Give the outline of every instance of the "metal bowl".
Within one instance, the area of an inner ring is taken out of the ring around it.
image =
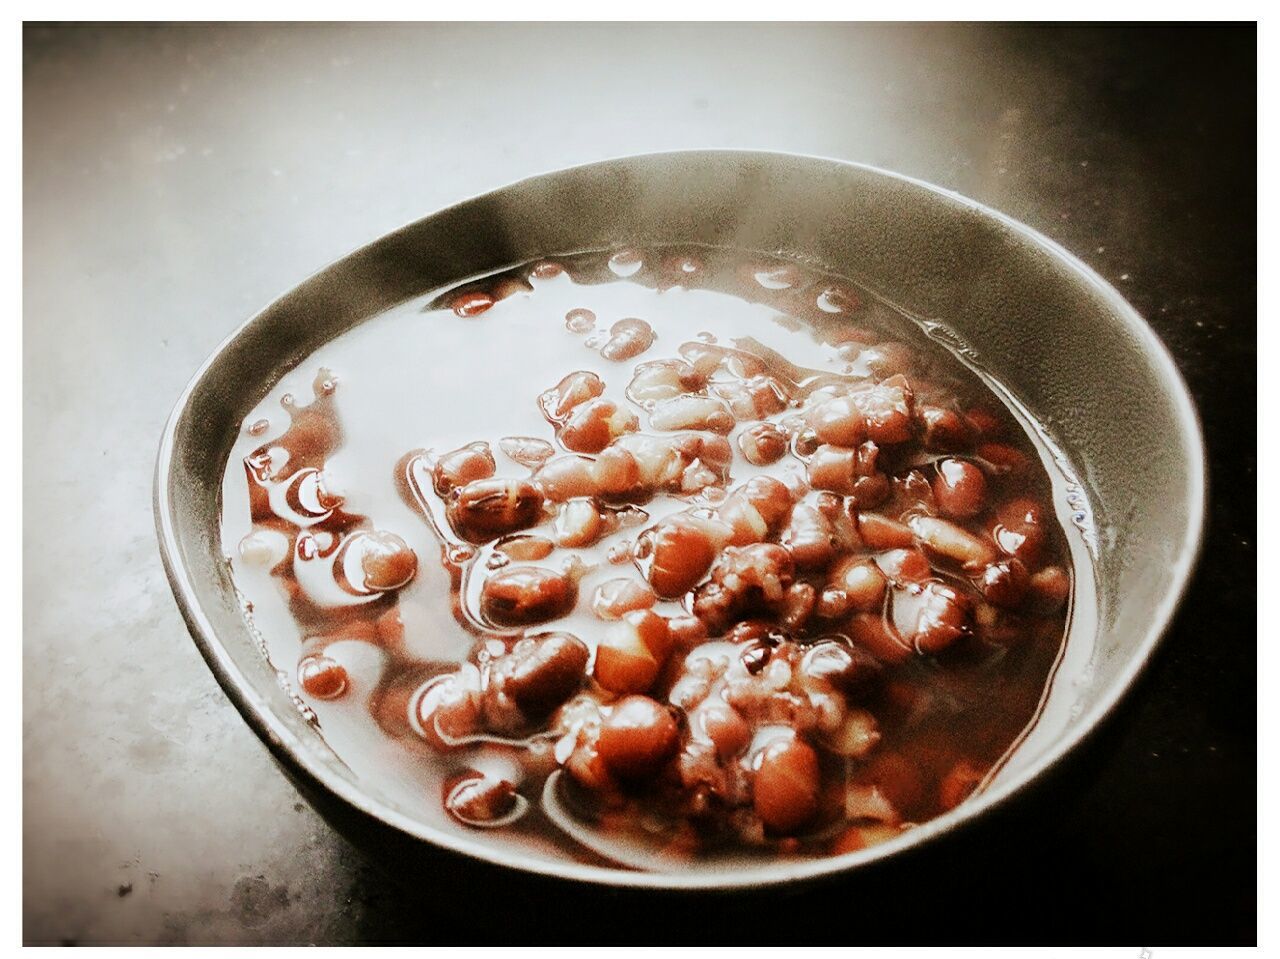
[[[849,870],[937,838],[996,809],[1060,762],[1107,716],[1134,681],[1168,624],[1196,560],[1205,510],[1205,456],[1195,410],[1171,358],[1148,326],[1112,287],[1068,252],[1027,227],[964,197],[897,174],[842,161],[759,152],[695,151],[622,158],[537,176],[437,212],[369,244],[312,276],[240,327],[200,369],[177,403],[160,443],[155,484],[155,514],[164,562],[178,604],[200,651],[231,700],[305,794],[344,834],[401,861],[446,850],[541,874],[630,887],[731,889],[795,881]],[[546,256],[617,246],[694,242],[784,253],[845,272],[915,315],[942,317],[1044,426],[1079,478],[1096,533],[1089,561],[1097,584],[1097,607],[1074,617],[1067,649],[1085,650],[1088,662],[1053,689],[1067,718],[1037,742],[1027,741],[992,785],[954,810],[881,845],[845,856],[738,868],[650,873],[534,858],[487,836],[474,838],[441,832],[398,809],[344,765],[297,709],[246,624],[220,544],[220,490],[226,458],[246,414],[285,372],[331,338],[393,305],[452,282]]]

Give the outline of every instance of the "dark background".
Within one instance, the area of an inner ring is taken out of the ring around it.
[[[420,26],[408,27],[29,27],[24,31],[26,554],[24,649],[24,937],[31,942],[690,941],[761,943],[1253,943],[1256,933],[1255,397],[1256,393],[1256,34],[1254,28],[781,25]],[[246,314],[336,255],[450,201],[541,170],[628,152],[699,146],[759,147],[849,157],[921,177],[986,202],[1058,240],[1116,285],[1167,342],[1199,405],[1209,450],[1211,512],[1203,559],[1185,602],[1148,672],[1085,753],[1014,810],[909,858],[814,888],[729,897],[647,896],[550,884],[451,861],[397,882],[331,832],[273,768],[187,642],[157,563],[147,503],[152,451],[172,401],[197,364]],[[92,543],[64,506],[77,492],[99,506]],[[102,558],[102,542],[118,543],[125,557]],[[33,539],[31,516],[53,517]],[[91,453],[103,466],[76,470]]]

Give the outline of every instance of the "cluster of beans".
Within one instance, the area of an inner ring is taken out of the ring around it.
[[[927,785],[902,756],[886,752],[882,721],[898,722],[910,712],[913,660],[945,664],[969,647],[1010,646],[1060,627],[1070,588],[1038,466],[994,407],[962,403],[948,387],[912,375],[914,350],[858,332],[849,350],[872,361],[873,376],[804,375],[747,351],[699,341],[682,344],[678,356],[641,362],[630,371],[623,402],[595,372],[572,372],[536,399],[557,441],[509,436],[498,445],[528,475],[501,478],[491,447],[480,441],[429,460],[433,491],[448,522],[441,538],[503,555],[480,574],[477,654],[461,670],[433,677],[411,702],[412,728],[442,753],[492,738],[531,745],[529,766],[541,774],[557,768],[569,775],[578,805],[604,827],[629,829],[657,811],[672,847],[693,852],[712,842],[849,851],[890,837],[910,822],[958,804],[985,776],[991,761],[961,757]],[[445,803],[464,823],[507,823],[519,797],[515,784],[469,771],[450,787]],[[642,356],[655,342],[647,323],[629,319],[601,339],[603,357],[618,362]],[[578,554],[611,540],[602,560],[619,570],[584,597],[578,588],[588,564]],[[600,622],[589,641],[551,626],[582,606]],[[682,506],[624,539],[654,501],[673,498]],[[744,462],[753,476],[734,484],[734,466]],[[573,557],[558,567],[544,563],[559,550]]]
[[[576,809],[603,830],[642,831],[681,855],[727,845],[840,853],[875,843],[959,803],[982,781],[1013,735],[994,724],[990,744],[946,741],[950,715],[930,703],[964,700],[965,682],[992,683],[985,662],[1013,670],[1020,650],[1060,640],[1070,583],[1043,473],[998,405],[962,399],[963,390],[927,369],[919,351],[847,321],[860,302],[850,288],[827,288],[806,296],[841,318],[819,333],[862,371],[850,376],[799,369],[773,354],[696,339],[663,358],[647,357],[656,336],[643,319],[622,320],[586,341],[620,372],[613,389],[594,371],[573,371],[535,398],[553,438],[521,436],[474,442],[442,454],[410,453],[395,467],[402,494],[436,530],[452,580],[455,615],[477,640],[464,664],[419,663],[406,653],[395,597],[415,576],[419,559],[400,537],[348,512],[323,467],[342,439],[331,400],[335,379],[322,371],[310,406],[287,403],[292,426],[245,460],[255,529],[240,552],[275,573],[306,631],[297,673],[304,692],[321,700],[346,695],[349,678],[324,648],[337,640],[364,639],[391,654],[371,709],[385,730],[421,742],[452,767],[441,797],[448,812],[470,827],[506,827],[519,822],[553,773]],[[450,303],[458,316],[475,317],[530,283],[513,275],[456,293]],[[522,774],[502,777],[467,765],[478,743],[518,754]],[[1035,700],[1045,680],[1048,658],[1040,654],[1010,686]],[[704,269],[697,257],[673,257],[662,268],[683,283]],[[343,602],[320,602],[308,563],[320,564]],[[769,289],[797,279],[793,267],[745,273]],[[586,335],[595,328],[591,311],[574,309],[564,320],[569,332]],[[564,266],[541,263],[533,277],[554,277]],[[577,636],[561,620],[576,615]]]

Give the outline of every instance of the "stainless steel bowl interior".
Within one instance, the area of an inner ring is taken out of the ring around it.
[[[997,806],[1057,762],[1105,717],[1137,676],[1171,617],[1196,559],[1205,507],[1204,453],[1194,407],[1168,354],[1150,329],[1114,289],[1067,252],[1028,228],[961,196],[914,180],[858,164],[792,155],[733,151],[696,151],[623,158],[534,177],[433,214],[359,249],[286,293],[230,336],[191,381],[165,428],[157,464],[155,507],[162,552],[174,592],[196,643],[235,705],[295,778],[418,842],[531,871],[608,884],[677,888],[760,886],[844,870],[929,840]],[[218,527],[223,464],[244,416],[282,374],[335,335],[395,304],[453,281],[545,256],[613,246],[698,242],[778,252],[843,271],[918,316],[944,318],[1028,409],[1035,411],[1076,472],[1089,500],[1097,533],[1094,566],[1098,587],[1097,628],[1087,680],[1075,684],[1072,723],[1015,771],[954,811],[881,846],[837,858],[717,872],[647,873],[528,859],[485,842],[439,833],[393,807],[339,761],[294,706],[246,625],[221,550]]]

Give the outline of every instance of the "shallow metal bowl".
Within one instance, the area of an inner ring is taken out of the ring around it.
[[[727,889],[793,881],[844,871],[930,841],[998,807],[1062,760],[1112,710],[1150,656],[1174,611],[1196,559],[1205,509],[1204,452],[1194,407],[1169,356],[1150,328],[1114,289],[1060,246],[987,207],[919,181],[853,163],[772,153],[696,151],[623,158],[534,177],[425,217],[341,259],[274,302],[229,337],[190,382],[165,428],[156,465],[155,512],[166,571],[194,640],[228,696],[313,803],[346,835],[404,861],[444,849],[545,875],[636,887]],[[474,839],[440,832],[382,800],[338,759],[298,711],[246,625],[219,541],[220,490],[226,458],[246,414],[283,374],[322,344],[374,314],[447,283],[542,257],[613,246],[663,243],[724,245],[796,256],[848,274],[915,315],[943,317],[1022,403],[1039,417],[1080,478],[1097,533],[1093,563],[1098,588],[1096,621],[1085,616],[1090,635],[1070,640],[1091,645],[1092,659],[1067,690],[1070,721],[982,792],[953,811],[882,845],[840,857],[727,870],[650,873],[536,859],[484,836]]]

